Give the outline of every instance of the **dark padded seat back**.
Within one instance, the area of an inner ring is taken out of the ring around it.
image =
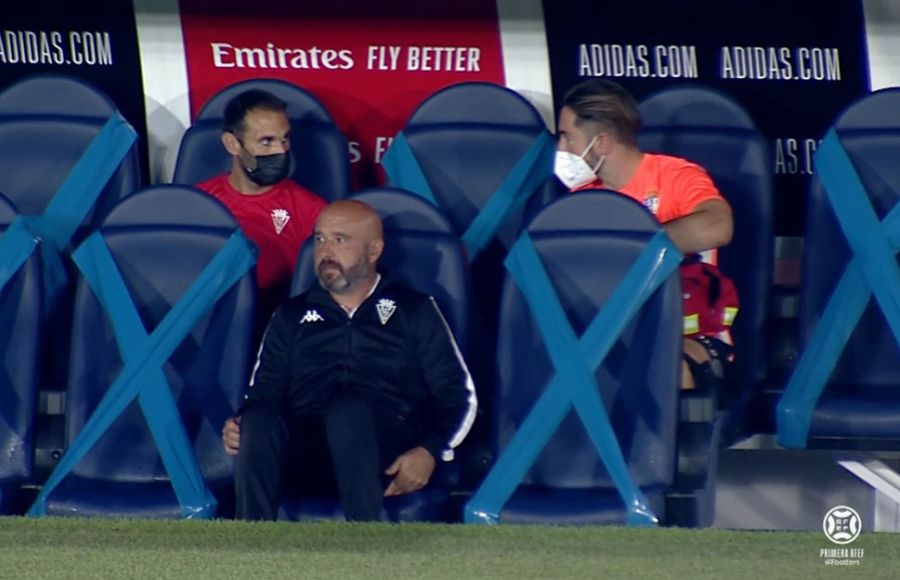
[[[745,389],[757,387],[764,381],[766,372],[766,326],[773,267],[773,188],[771,148],[745,109],[728,95],[708,88],[696,86],[679,86],[657,92],[639,103],[644,126],[637,140],[642,150],[683,157],[704,167],[732,208],[734,221],[733,241],[719,251],[719,267],[736,283],[742,307],[733,328],[742,370],[741,387]]]
[[[477,82],[468,82],[451,86],[439,91],[421,103],[409,119],[403,131],[440,207],[460,236],[466,230],[480,210],[539,136],[546,132],[545,124],[533,106],[515,92],[499,85]],[[506,246],[513,240],[521,226],[522,210],[510,216],[497,233]]]
[[[872,94],[851,105],[836,121],[835,128],[866,190],[880,221],[894,208],[900,198],[900,125],[900,89],[887,89]],[[894,400],[900,396],[900,351],[879,307],[873,297],[850,339],[832,375],[826,394],[869,400],[876,405],[886,397]],[[803,283],[800,294],[801,304],[800,310],[801,348],[807,343],[823,310],[852,255],[845,237],[838,224],[820,181],[815,177],[811,186],[804,251]]]
[[[0,191],[12,201],[23,215],[37,215],[42,213],[74,165],[111,116],[117,114],[117,108],[107,96],[85,81],[60,75],[40,75],[17,82],[0,93]],[[138,151],[135,145],[101,193],[94,210],[85,220],[86,225],[96,225],[117,202],[138,188],[140,181]]]
[[[656,291],[626,329],[594,376],[634,482],[643,488],[662,489],[672,483],[675,461],[676,400],[681,346],[681,303],[679,279],[672,277]],[[549,205],[535,217],[527,229],[576,335],[580,337],[660,226],[642,206],[617,193],[592,191],[574,194]],[[553,377],[553,366],[527,303],[512,278],[507,274],[501,301],[495,406],[494,447],[498,451],[502,450]],[[614,496],[618,495],[579,418],[571,411],[523,481],[522,488],[605,491]],[[575,494],[569,506],[533,504],[536,511],[564,514],[568,521],[590,521],[571,515],[576,512],[592,512],[599,509],[595,497]],[[616,509],[623,511],[620,501]]]
[[[142,191],[118,205],[105,220],[101,230],[148,332],[152,331],[238,227],[226,208],[210,196],[186,186],[159,186]],[[255,292],[252,272],[247,273],[202,317],[163,368],[172,390],[183,422],[207,482],[215,488],[230,487],[234,462],[222,450],[220,431],[226,419],[235,413],[248,379],[253,351],[252,339]],[[67,411],[66,440],[72,442],[124,366],[107,314],[84,279],[79,280],[76,297]],[[138,405],[134,400],[73,471],[74,476],[102,482],[149,483],[169,479]]]
[[[0,448],[2,455],[0,462],[0,514],[6,513],[12,502],[16,488],[32,476],[35,446],[35,430],[39,385],[39,350],[42,327],[39,323],[42,303],[41,273],[36,251],[0,291],[0,384]],[[15,206],[0,194],[0,239],[5,233],[9,225],[18,216]]]
[[[252,79],[229,86],[210,98],[182,139],[173,178],[174,183],[193,185],[230,170],[232,159],[221,143],[222,121],[226,105],[235,96],[247,90],[258,89],[270,92],[288,104],[287,113],[291,123],[291,155],[293,162],[291,177],[306,188],[327,200],[336,200],[347,196],[350,189],[348,143],[328,112],[317,98],[307,91],[288,82],[272,79]]]

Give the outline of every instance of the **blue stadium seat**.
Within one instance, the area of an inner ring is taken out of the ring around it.
[[[530,103],[512,90],[491,83],[463,82],[438,91],[419,105],[393,142],[383,161],[389,183],[423,196],[441,209],[467,248],[473,291],[470,339],[472,355],[469,362],[477,383],[483,388],[492,382],[498,305],[503,272],[502,261],[527,217],[558,193],[559,182],[552,176],[555,145],[539,113]],[[480,408],[490,408],[489,389]],[[510,204],[497,204],[504,199]]]
[[[549,141],[549,146],[541,149],[533,161],[537,183],[523,193],[528,197],[541,192],[552,172],[554,146],[541,117],[532,105],[515,92],[499,85],[479,82],[465,82],[442,89],[421,103],[407,121],[402,134],[421,170],[425,183],[412,181],[400,168],[393,172],[390,158],[384,161],[390,183],[422,195],[431,195],[460,236],[464,235],[477,216],[531,148]],[[522,224],[521,204],[518,210],[509,214],[496,232],[507,247],[515,238]],[[388,153],[388,157],[398,154],[396,139]],[[427,194],[419,188],[423,185],[431,190]]]
[[[0,447],[3,451],[3,458],[0,462],[0,515],[20,511],[19,501],[21,485],[31,480],[33,470],[35,443],[35,424],[37,413],[39,366],[39,350],[42,328],[40,322],[42,299],[40,268],[37,253],[33,254],[0,290],[0,363]],[[18,214],[12,203],[0,194],[0,239]]]
[[[773,185],[771,147],[744,108],[729,96],[715,90],[698,86],[677,86],[660,91],[644,99],[639,106],[645,124],[637,139],[642,150],[683,157],[704,167],[733,209],[734,233],[732,242],[719,251],[719,267],[736,283],[741,305],[733,330],[737,351],[738,395],[748,400],[758,394],[766,378],[767,342],[766,324],[769,308],[773,266]]]
[[[294,180],[326,200],[332,201],[346,197],[350,190],[350,176],[348,146],[346,139],[334,123],[332,117],[318,99],[304,89],[285,81],[270,79],[252,79],[229,86],[212,96],[197,115],[195,121],[182,138],[173,178],[174,183],[193,185],[230,170],[231,158],[221,143],[222,119],[226,105],[235,96],[249,89],[266,90],[288,103],[287,112],[291,122],[291,146],[293,165],[291,176]]]
[[[632,480],[642,490],[655,514],[666,522],[666,496],[675,484],[679,367],[681,356],[681,297],[678,276],[671,276],[653,293],[616,342],[594,376]],[[660,227],[640,204],[614,193],[593,191],[570,195],[549,205],[534,218],[527,231],[576,336],[581,336]],[[594,524],[625,523],[626,508],[577,415],[570,411],[499,515],[503,523]],[[546,388],[555,370],[529,305],[512,277],[507,276],[501,300],[493,438],[496,456],[504,450]]]
[[[462,351],[466,352],[465,338],[468,324],[469,279],[462,244],[442,212],[416,195],[396,188],[376,188],[363,191],[351,197],[371,205],[383,219],[385,235],[385,248],[378,271],[408,286],[435,297],[453,332]],[[451,518],[449,491],[459,478],[458,469],[455,461],[448,464],[439,464],[431,483],[427,488],[418,492],[385,499],[385,512],[390,521],[441,521]],[[330,498],[304,498],[286,494],[279,518],[292,520],[343,517],[338,500]],[[311,239],[305,243],[297,262],[291,294],[298,295],[316,281],[312,255],[313,243]]]
[[[60,389],[64,388],[72,290],[65,282],[65,274],[72,271],[65,258],[60,267],[56,251],[64,253],[79,243],[89,230],[96,226],[115,204],[138,188],[140,183],[139,157],[133,129],[122,120],[114,103],[96,88],[83,80],[59,75],[37,75],[15,83],[0,93],[0,189],[28,219],[29,226],[43,241],[44,267],[54,274],[45,278],[45,315],[55,331],[46,335],[43,388]],[[75,185],[66,179],[84,154],[99,143],[104,143],[95,161],[118,163],[108,175],[96,164],[77,164],[84,171]],[[124,157],[120,164],[113,151],[116,146],[103,138],[111,136],[112,128]],[[89,200],[89,193],[99,193],[95,202],[79,210],[80,200]],[[66,199],[55,196],[65,182],[68,187]],[[121,138],[123,134],[132,140],[126,151],[127,141]]]
[[[228,210],[212,197],[187,186],[150,187],[119,203],[103,222],[100,230],[148,334],[156,326],[238,228]],[[255,348],[251,343],[254,324],[255,285],[250,270],[202,316],[163,367],[185,429],[206,483],[219,500],[219,514],[228,514],[233,507],[233,460],[223,452],[220,431],[226,419],[235,413],[245,389]],[[46,500],[48,515],[156,517],[182,517],[179,504],[137,399],[133,401]],[[123,357],[104,307],[82,276],[78,282],[74,311],[71,362],[66,407],[66,445],[69,449],[123,368]]]
[[[900,449],[900,349],[877,299],[872,295],[838,359],[819,398],[813,397],[811,410],[804,405],[793,405],[793,413],[809,413],[808,436],[805,446],[811,448]],[[875,92],[851,104],[834,122],[834,129],[859,177],[878,220],[884,220],[900,200],[900,166],[896,161],[900,153],[900,90],[895,88]],[[827,365],[829,356],[817,348],[815,353],[806,352],[832,296],[854,256],[820,179],[819,157],[810,192],[803,259],[803,284],[800,291],[799,340],[802,356],[797,370],[812,353],[821,365]],[[783,439],[783,417],[779,408],[779,441]],[[841,334],[840,330],[829,325],[828,334]],[[867,203],[864,198],[853,203],[858,206]],[[803,446],[801,441],[792,441],[790,446]],[[842,188],[841,195],[851,194]],[[867,230],[866,234],[878,234]]]
[[[39,75],[28,78],[6,88],[0,95],[0,189],[16,206],[21,214],[32,216],[42,214],[75,163],[79,160],[90,142],[96,137],[110,117],[118,114],[115,104],[105,95],[85,81],[60,75]],[[138,152],[135,145],[101,192],[94,209],[83,222],[86,226],[96,225],[116,203],[139,187],[140,175]]]

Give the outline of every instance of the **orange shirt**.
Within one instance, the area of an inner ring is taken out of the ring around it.
[[[706,171],[698,165],[680,158],[664,155],[644,153],[637,170],[630,180],[618,191],[641,203],[653,213],[661,224],[689,215],[700,203],[713,199],[724,200]],[[598,179],[576,190],[605,188],[604,184]]]
[[[699,204],[712,199],[724,200],[705,169],[696,164],[680,158],[664,155],[644,153],[637,170],[630,180],[618,191],[641,203],[651,211],[660,223],[666,223],[691,214]],[[696,334],[701,327],[698,315],[690,294],[685,293],[686,312],[684,334],[689,335]],[[733,304],[727,304],[721,309],[729,327],[737,311],[736,296]],[[717,262],[717,250],[702,252],[703,261],[713,264]],[[598,179],[577,190],[604,188],[603,182]],[[732,345],[730,334],[727,330],[715,336]]]

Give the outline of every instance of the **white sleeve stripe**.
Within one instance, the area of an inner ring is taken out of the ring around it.
[[[476,417],[477,407],[477,397],[473,380],[451,329],[434,298],[429,295],[429,298],[443,325],[449,338],[455,354],[465,375],[465,384],[468,394],[468,409],[460,425],[449,442],[449,449],[443,453],[442,459],[445,461],[450,461],[454,458],[452,449],[458,446],[465,438],[471,429]]]
[[[254,364],[253,368],[249,382],[248,387],[252,388],[255,383],[256,375],[260,367],[261,363],[261,359],[266,338],[268,334],[269,328],[268,325],[260,341],[260,344],[258,348],[256,360]],[[273,318],[274,320],[274,313],[270,320],[269,324],[270,326]]]

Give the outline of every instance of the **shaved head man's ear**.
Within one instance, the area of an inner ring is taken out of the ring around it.
[[[369,261],[374,264],[379,260],[383,252],[384,247],[384,243],[383,239],[380,238],[370,241],[368,250],[369,252]]]

